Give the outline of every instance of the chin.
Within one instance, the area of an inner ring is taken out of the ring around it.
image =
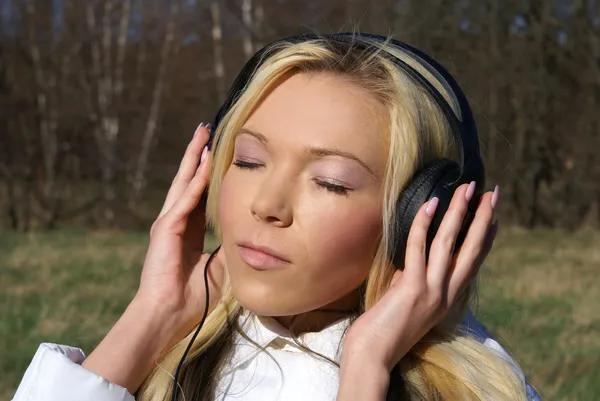
[[[252,285],[246,282],[239,288],[232,283],[232,292],[234,297],[242,307],[256,315],[276,317],[283,316],[290,316],[308,312],[319,307],[307,304],[306,297],[299,293],[295,294],[280,288],[273,288],[263,283]]]
[[[264,288],[259,289],[254,286],[246,286],[242,289],[232,288],[233,295],[241,306],[254,314],[262,316],[285,316],[292,315],[298,309],[298,305],[294,305],[297,307],[289,307],[286,302],[281,302],[282,300],[277,291],[269,291]]]

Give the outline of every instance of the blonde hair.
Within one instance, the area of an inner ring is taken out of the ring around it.
[[[215,154],[207,208],[208,220],[220,238],[221,234],[217,216],[220,185],[233,157],[233,144],[236,133],[271,89],[292,73],[333,73],[366,90],[387,107],[387,115],[382,117],[386,123],[389,148],[384,182],[383,229],[380,244],[364,287],[363,309],[367,312],[386,293],[395,269],[388,258],[394,240],[392,227],[397,199],[417,169],[434,159],[445,157],[455,158],[453,137],[446,119],[433,98],[384,54],[389,53],[414,67],[433,84],[458,114],[454,96],[414,58],[394,46],[362,38],[354,40],[368,41],[377,51],[365,52],[365,47],[331,42],[326,39],[317,39],[296,44],[279,42],[271,50],[268,57],[259,67],[241,95],[219,124],[215,139],[220,144]],[[460,326],[470,296],[475,290],[472,285],[449,314],[447,319],[424,337],[398,365],[399,375],[395,370],[390,384],[399,383],[403,388],[403,400],[526,400],[525,385],[507,361],[498,353],[480,343]],[[235,329],[235,321],[241,309],[226,282],[221,300],[211,312],[193,345],[182,370],[184,396],[189,400],[210,399],[218,371],[231,349],[226,344]],[[160,363],[139,390],[137,399],[141,401],[167,401],[172,389],[172,376],[192,334],[165,354]]]

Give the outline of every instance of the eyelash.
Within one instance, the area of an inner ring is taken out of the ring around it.
[[[330,192],[340,195],[348,196],[351,189],[343,186],[322,181],[318,180],[314,180],[317,185],[322,188]],[[238,168],[243,169],[253,170],[262,166],[259,164],[240,160],[236,160],[232,163]]]
[[[340,185],[329,183],[321,181],[315,180],[316,183],[322,188],[330,192],[340,195],[348,196],[351,189],[344,187]]]
[[[232,163],[236,166],[241,169],[244,169],[253,170],[261,166],[260,164],[248,162],[240,160],[236,160]]]

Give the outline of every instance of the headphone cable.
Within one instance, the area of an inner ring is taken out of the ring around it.
[[[179,374],[183,365],[185,358],[189,352],[206,319],[208,314],[209,302],[208,270],[211,261],[216,254],[220,250],[221,244],[211,253],[206,263],[204,273],[205,295],[205,308],[203,316],[182,357],[179,363],[175,373],[173,386],[173,390],[171,400],[173,401],[177,401],[178,390],[179,386],[178,381]]]

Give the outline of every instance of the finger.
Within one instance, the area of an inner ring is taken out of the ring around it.
[[[388,289],[392,287],[398,282],[401,280],[402,276],[403,270],[399,269],[397,269],[394,273],[390,282]]]
[[[491,225],[482,250],[478,258],[474,269],[471,274],[471,278],[477,275],[483,263],[491,251],[499,229],[499,221],[497,220]]]
[[[204,250],[205,235],[206,215],[206,211],[204,207],[200,207],[200,203],[202,202],[202,196],[199,203],[187,216],[187,228],[186,235],[184,235],[183,240],[188,248],[193,252],[202,253]]]
[[[427,282],[430,287],[444,294],[445,286],[447,282],[448,270],[453,258],[453,253],[456,239],[461,227],[467,208],[469,200],[467,194],[472,196],[475,183],[473,182],[468,185],[462,185],[456,190],[446,213],[432,243],[427,268]]]
[[[488,239],[487,239],[482,251],[481,250],[480,259],[482,263],[485,259],[486,259],[490,252],[499,230],[499,222],[497,219],[492,225],[490,229],[490,233],[488,235]]]
[[[464,242],[456,256],[456,263],[448,284],[448,294],[451,299],[457,294],[467,281],[473,276],[480,264],[481,258],[487,247],[491,247],[490,242],[494,239],[489,237],[493,234],[491,224],[493,217],[493,210],[491,206],[492,193],[488,192],[482,196],[481,201],[477,209],[475,217],[468,231]]]
[[[181,196],[176,201],[169,211],[165,214],[164,218],[168,220],[178,222],[183,220],[187,221],[188,216],[198,204],[209,179],[210,164],[212,160],[211,152],[207,152],[206,158],[197,169],[196,175],[193,178]]]
[[[426,273],[426,254],[427,234],[434,214],[439,202],[439,198],[434,198],[420,207],[420,209],[412,223],[407,242],[404,271],[403,276],[406,275],[408,279],[419,280],[425,285]]]
[[[482,266],[485,259],[491,250],[493,246],[497,233],[499,225],[498,221],[492,224],[492,225],[486,238],[485,244],[483,248],[482,253],[478,259],[475,266],[473,271],[470,276],[465,279],[462,284],[460,282],[458,285],[453,283],[452,286],[453,286],[449,292],[449,302],[453,302],[457,299],[462,295],[477,276],[479,271]]]
[[[188,145],[185,153],[183,157],[178,171],[169,190],[162,209],[158,216],[161,217],[170,209],[187,188],[190,182],[195,176],[203,150],[209,138],[208,124],[201,123],[199,127],[195,130],[194,136]]]
[[[218,287],[222,283],[225,263],[223,252],[223,248],[220,248],[215,255],[208,266],[206,266],[210,257],[211,253],[203,253],[200,258],[198,262],[194,267],[194,270],[192,274],[192,280],[197,276],[204,276],[204,269],[208,267],[208,275],[210,282],[213,286]]]

